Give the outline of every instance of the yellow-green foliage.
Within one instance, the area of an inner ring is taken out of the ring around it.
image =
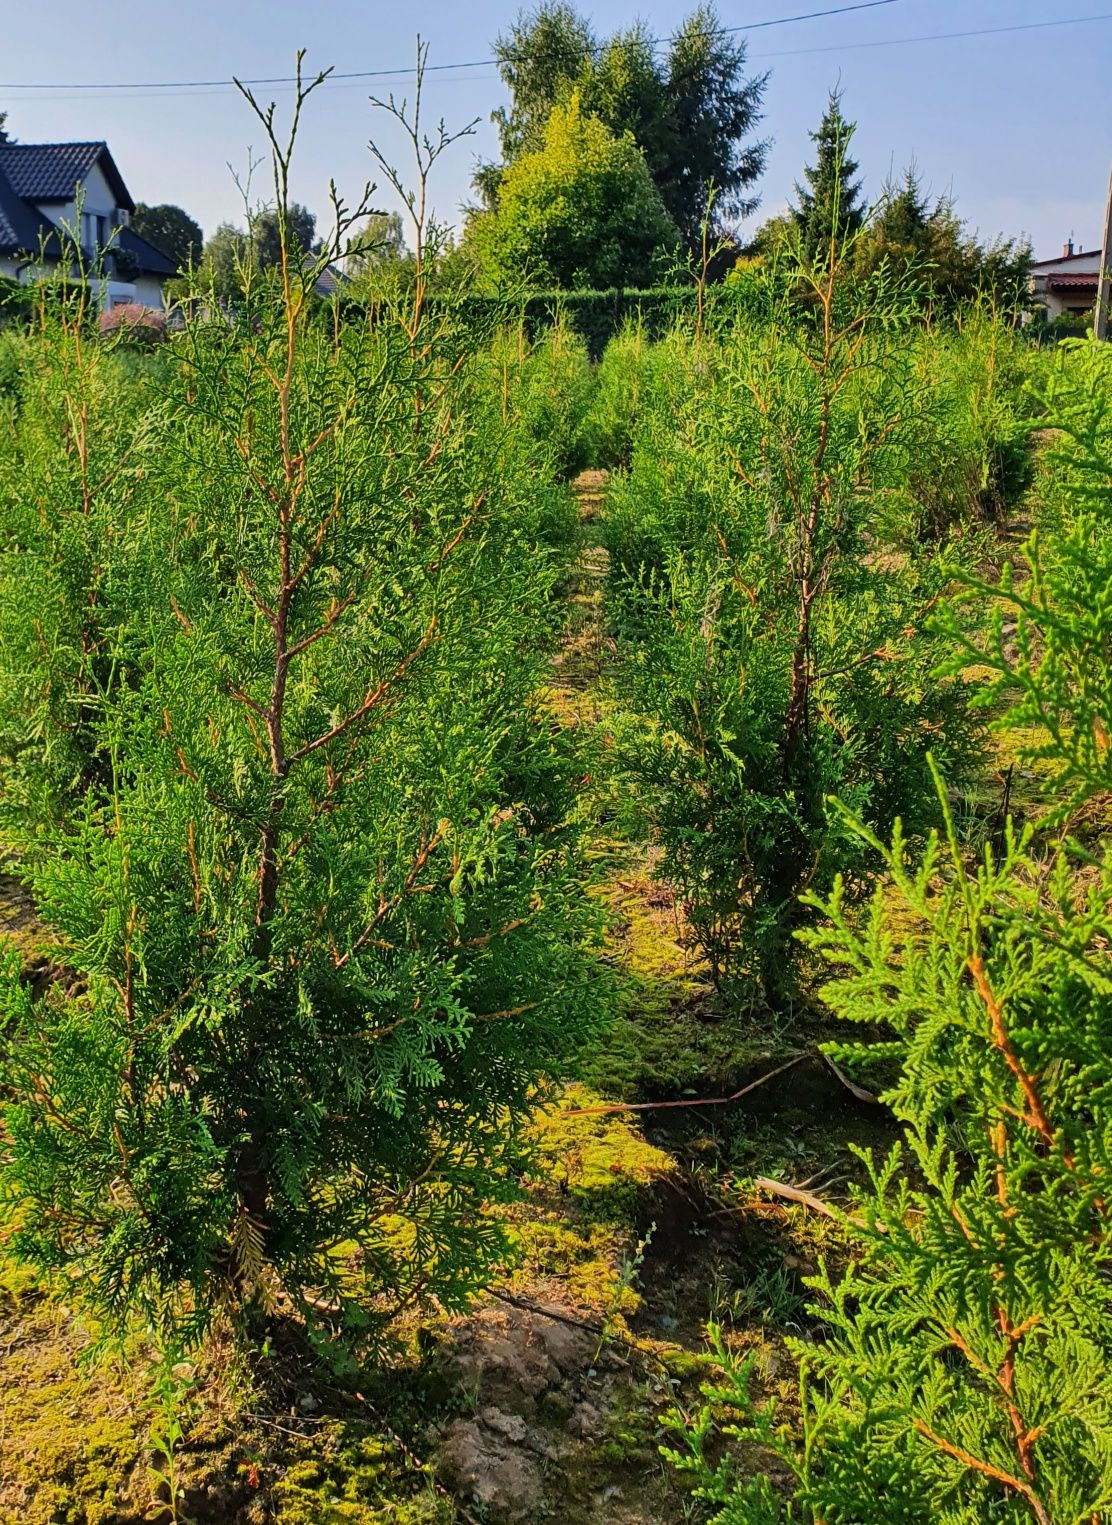
[[[567,1191],[595,1211],[612,1199],[627,1199],[631,1191],[654,1183],[671,1168],[670,1156],[646,1141],[627,1114],[591,1111],[608,1105],[582,1086],[569,1087],[560,1104],[540,1114],[535,1125],[547,1176],[557,1175],[562,1170]]]
[[[136,1390],[121,1375],[88,1368],[80,1363],[78,1342],[64,1328],[62,1315],[44,1306],[9,1323],[3,1315],[11,1306],[0,1305],[0,1344],[6,1347],[0,1392],[0,1520],[9,1525],[110,1525],[117,1520],[117,1497],[126,1487],[142,1447]]]
[[[755,1054],[767,1051],[767,1034],[755,1029],[748,1040],[735,1018],[726,1023],[716,1009],[705,959],[696,947],[681,905],[667,887],[651,883],[656,859],[652,852],[631,852],[619,858],[602,895],[613,918],[609,941],[627,976],[619,1016],[604,1040],[592,1048],[583,1071],[584,1078],[604,1095],[634,1100],[650,1097],[676,1098],[713,1092],[738,1074]]]
[[[527,457],[537,492],[553,498],[553,505],[541,530],[552,540],[564,540],[577,523],[574,502],[564,483],[587,466],[590,448],[584,426],[595,386],[585,341],[559,317],[535,338],[526,337],[524,314],[517,324],[496,332],[489,345],[475,356],[471,367],[476,386],[475,409],[498,411],[492,426],[503,430],[508,448],[515,447]]]
[[[907,481],[908,497],[922,529],[935,534],[975,516],[1000,524],[1029,484],[1034,470],[1027,420],[1034,406],[1022,392],[1037,363],[1033,350],[991,311],[974,307],[956,325],[928,326],[914,339],[912,376],[907,395],[925,399],[922,465],[912,462]],[[946,442],[944,451],[931,447],[939,438]]]
[[[578,91],[551,112],[540,149],[520,156],[507,170],[500,184],[497,211],[479,216],[472,225],[471,239],[485,273],[495,286],[525,278],[562,287],[591,286],[597,288],[651,284],[656,250],[674,248],[679,238],[641,153],[630,134],[615,137],[600,119],[582,112]]]
[[[584,1087],[572,1086],[558,1105],[539,1113],[534,1125],[536,1148],[533,1185],[525,1206],[510,1210],[512,1232],[522,1256],[516,1285],[529,1286],[551,1279],[558,1280],[562,1295],[575,1305],[608,1314],[636,1312],[641,1300],[634,1287],[623,1282],[621,1268],[634,1248],[634,1225],[646,1196],[674,1165],[669,1155],[647,1142],[629,1115],[587,1110],[607,1105],[599,1096]]]

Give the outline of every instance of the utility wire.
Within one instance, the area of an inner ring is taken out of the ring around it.
[[[798,56],[808,54],[879,48],[942,40],[972,38],[1010,33],[1028,32],[1079,24],[1112,20],[1112,11],[1088,16],[1061,18],[1052,21],[1016,24],[962,31],[928,34],[910,37],[883,39],[852,43],[825,45],[754,55],[753,58]]]
[[[18,84],[13,82],[0,84],[0,89],[39,90],[45,91],[66,90],[169,90],[226,87],[233,82],[227,79],[170,81],[37,83]],[[854,3],[741,25],[717,29],[720,36],[766,29],[814,19],[879,8],[903,2],[905,0],[858,0]],[[412,65],[403,68],[330,73],[329,80],[380,79],[412,75],[414,71]],[[427,73],[494,66],[509,59],[485,58],[487,59],[426,65]],[[287,75],[244,79],[239,83],[248,86],[296,84],[296,76]],[[674,35],[651,39],[656,44],[678,40]]]
[[[820,45],[750,54],[748,61],[921,44],[942,41],[1031,32],[1112,20],[1111,12],[1044,21],[858,42]],[[232,82],[224,80],[121,84],[0,84],[2,91],[140,91],[144,93],[122,97],[126,99],[159,98],[169,92],[207,94],[218,94],[235,87]],[[732,34],[806,19],[900,2],[896,0],[867,0],[862,4],[721,30]],[[406,69],[328,73],[327,84],[350,88],[357,81],[384,79],[414,73],[412,67]],[[495,67],[501,60],[488,60],[428,65],[426,72],[486,68]],[[295,83],[295,76],[278,76],[240,81],[247,86],[270,85],[287,88]],[[470,82],[493,80],[495,75],[471,76]],[[20,95],[12,99],[30,101],[30,95]],[[97,99],[96,94],[72,98]],[[66,97],[51,95],[56,100]]]

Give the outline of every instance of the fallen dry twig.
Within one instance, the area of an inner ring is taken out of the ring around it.
[[[763,1177],[755,1177],[753,1183],[755,1187],[772,1195],[805,1205],[822,1215],[836,1220],[838,1215],[819,1197],[813,1193],[786,1183]]]
[[[695,1108],[725,1105],[738,1100],[809,1057],[810,1053],[802,1053],[794,1056],[784,1063],[728,1096],[646,1103],[615,1103],[570,1109],[563,1113],[564,1116],[578,1116],[650,1111],[679,1108]]]

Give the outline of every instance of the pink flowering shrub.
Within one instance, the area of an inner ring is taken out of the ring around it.
[[[102,338],[119,336],[122,340],[144,344],[156,344],[165,337],[166,323],[165,312],[133,301],[116,305],[101,313],[99,320],[99,331]]]

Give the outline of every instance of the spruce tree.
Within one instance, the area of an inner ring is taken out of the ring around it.
[[[921,241],[929,221],[930,209],[918,174],[913,164],[905,170],[903,181],[897,186],[887,186],[875,223],[886,239],[896,243],[914,247]]]
[[[910,279],[928,294],[933,307],[946,312],[983,296],[1014,313],[1026,299],[1026,281],[1031,252],[1025,242],[998,238],[985,246],[966,226],[958,214],[952,197],[942,196],[931,204],[913,165],[906,170],[901,183],[886,186],[877,209],[854,249],[854,262],[860,274],[875,271],[883,262],[893,274]]]
[[[817,149],[816,162],[804,168],[805,185],[796,184],[797,206],[790,209],[807,257],[818,264],[828,261],[832,244],[841,246],[864,226],[865,212],[861,199],[861,182],[855,179],[860,165],[848,155],[856,124],[847,120],[842,113],[840,90],[830,94],[826,111],[818,129],[810,135]]]

